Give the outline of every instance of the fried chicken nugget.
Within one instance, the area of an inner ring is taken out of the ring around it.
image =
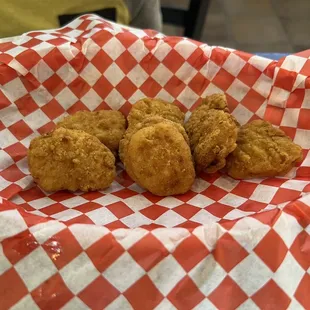
[[[196,165],[196,170],[199,171],[204,170],[209,173],[212,173],[224,167],[226,163],[226,158],[236,147],[236,142],[238,130],[238,124],[234,117],[228,113],[227,101],[225,95],[219,94],[208,96],[196,110],[194,110],[185,126],[185,128],[188,134],[192,151]]]
[[[83,131],[60,128],[52,132],[36,138],[31,141],[28,153],[28,161],[30,173],[41,188],[47,191],[69,190],[72,191],[80,190],[84,191],[97,190],[107,188],[113,181],[116,174],[115,169],[115,158],[111,151],[94,136],[88,134]]]
[[[188,191],[194,182],[195,176],[194,166],[186,133],[183,127],[180,125],[160,117],[154,117],[143,122],[125,137],[126,141],[123,150],[124,165],[127,172],[132,179],[155,195],[164,196],[182,194]]]
[[[255,120],[241,127],[238,136],[237,143],[237,147],[227,160],[227,170],[229,175],[236,179],[243,179],[259,177],[272,177],[278,175],[284,175],[291,170],[296,163],[302,161],[302,148],[294,143],[283,131],[274,127],[268,122],[261,120]]]
[[[129,127],[134,126],[139,123],[143,121],[145,118],[153,116],[160,116],[164,118],[183,125],[185,116],[183,112],[177,106],[173,104],[160,99],[145,98],[136,102],[133,106],[127,118]]]
[[[101,142],[111,150],[114,155],[118,152],[119,143],[126,129],[126,120],[124,116],[120,111],[106,110],[102,110],[96,112],[80,111],[72,115],[68,116],[61,121],[57,124],[57,128],[61,127],[69,129],[82,130],[89,134],[96,136]]]
[[[159,123],[163,123],[170,124],[176,127],[178,130],[183,136],[183,137],[187,144],[189,144],[189,140],[187,135],[183,126],[178,123],[173,122],[164,118],[160,116],[152,116],[148,118],[147,118],[143,121],[138,123],[133,126],[129,126],[124,135],[122,140],[120,141],[119,148],[119,157],[122,162],[124,162],[125,153],[126,153],[129,142],[133,134],[137,132],[139,130],[145,127],[147,127],[155,125]]]

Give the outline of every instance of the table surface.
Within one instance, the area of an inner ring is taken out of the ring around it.
[[[284,53],[256,53],[257,55],[271,59],[276,60],[277,60],[290,54]]]

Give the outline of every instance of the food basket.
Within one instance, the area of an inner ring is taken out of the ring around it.
[[[274,61],[232,49],[217,47],[180,37],[169,37],[155,31],[133,29],[109,22],[94,15],[83,15],[63,28],[46,31],[30,32],[18,37],[0,41],[0,309],[166,309],[310,309],[310,76],[310,50]],[[265,119],[281,129],[303,148],[304,160],[287,175],[282,177],[237,181],[221,173],[199,175],[190,191],[183,195],[165,198],[152,195],[135,184],[119,164],[117,177],[110,188],[99,192],[66,192],[46,193],[34,184],[27,167],[27,148],[34,137],[52,130],[55,123],[66,115],[82,110],[116,109],[127,115],[132,104],[144,97],[157,97],[177,104],[188,116],[204,97],[214,93],[226,93],[231,112],[241,124],[256,119]]]

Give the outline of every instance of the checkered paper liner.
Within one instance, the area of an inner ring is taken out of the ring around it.
[[[176,309],[310,309],[310,194],[310,50],[286,57],[277,62],[231,49],[216,47],[180,37],[168,37],[154,31],[132,29],[106,21],[94,15],[84,15],[61,29],[27,33],[19,37],[0,41],[0,309]],[[187,194],[171,197],[157,197],[143,190],[133,182],[119,164],[117,177],[110,188],[102,192],[78,193],[63,192],[45,193],[34,184],[27,168],[26,152],[31,138],[51,130],[58,120],[79,110],[117,109],[127,114],[134,102],[145,96],[156,97],[175,102],[188,115],[201,101],[201,97],[223,91],[227,96],[232,113],[241,124],[261,117],[280,127],[304,148],[304,161],[285,177],[242,181],[236,181],[223,174],[201,175]]]

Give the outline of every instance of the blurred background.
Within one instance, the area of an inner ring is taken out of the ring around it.
[[[164,20],[163,33],[170,35],[184,35],[184,27],[176,23],[182,19],[181,15],[177,19],[178,9],[185,11],[183,25],[189,19],[190,21],[189,26],[194,29],[192,36],[196,39],[207,43],[210,45],[219,45],[238,49],[250,52],[296,52],[310,48],[310,20],[309,16],[310,8],[310,0],[161,0],[162,9]],[[196,19],[191,20],[190,16],[197,14],[197,7],[199,7],[198,15]],[[192,6],[192,12],[190,12],[190,6]],[[168,20],[173,20],[173,24]],[[172,7],[175,11],[171,10]]]
[[[234,48],[253,53],[288,53],[302,51],[310,48],[310,0],[63,0],[1,0],[0,13],[0,38],[4,38],[19,35],[27,31],[58,28],[65,25],[77,17],[84,14],[93,13],[113,21],[139,28],[149,28],[161,31],[168,35],[185,36],[213,45],[217,45]],[[162,28],[161,12],[163,19],[163,26]]]

